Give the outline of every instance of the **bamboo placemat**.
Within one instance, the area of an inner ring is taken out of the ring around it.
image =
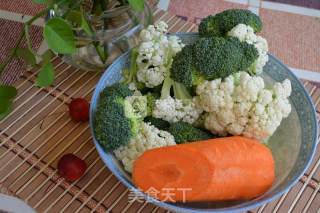
[[[139,212],[163,212],[167,211],[145,202],[128,202],[128,189],[117,180],[105,166],[99,157],[93,145],[88,123],[75,123],[68,117],[67,105],[73,98],[83,97],[89,101],[96,84],[101,74],[99,73],[78,70],[64,63],[58,58],[54,58],[53,62],[56,72],[56,81],[50,88],[42,89],[34,86],[37,70],[27,71],[15,85],[19,89],[13,112],[0,123],[0,183],[1,191],[6,191],[22,199],[39,212]],[[318,151],[310,168],[300,181],[286,194],[274,202],[252,211],[257,212],[287,212],[293,210],[299,212],[315,212],[319,209],[320,201],[320,152],[318,146]],[[57,161],[64,153],[73,153],[85,160],[88,166],[87,174],[78,181],[70,183],[58,177],[56,169]],[[156,19],[166,21],[170,27],[169,32],[176,32],[181,31],[188,32],[197,30],[197,25],[183,21],[172,14],[158,10],[154,11]],[[313,82],[303,81],[305,86],[314,100],[315,105],[319,108],[320,90]]]

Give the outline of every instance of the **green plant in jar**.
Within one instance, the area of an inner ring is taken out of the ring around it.
[[[10,63],[15,59],[19,58],[25,61],[28,67],[40,69],[36,79],[36,85],[40,87],[46,87],[52,84],[55,78],[54,67],[51,61],[55,54],[62,56],[63,60],[79,68],[90,70],[102,70],[118,56],[122,52],[130,48],[130,35],[135,29],[135,33],[145,25],[152,23],[152,14],[147,4],[142,0],[33,0],[34,3],[43,4],[44,8],[24,24],[23,29],[16,43],[5,60],[0,65],[0,75],[4,72]],[[47,44],[49,49],[40,55],[32,47],[29,30],[32,24],[38,19],[46,16],[46,21],[43,30],[43,37]],[[13,101],[17,93],[16,87],[0,84],[0,120],[10,113]]]

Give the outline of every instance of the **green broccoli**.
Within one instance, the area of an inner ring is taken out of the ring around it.
[[[166,121],[159,118],[151,117],[153,116],[149,116],[145,118],[144,121],[144,122],[148,123],[152,123],[150,124],[161,130],[167,130],[169,128],[170,124],[170,123]]]
[[[242,9],[229,9],[215,15],[211,15],[207,17],[202,20],[199,26],[199,33],[201,37],[221,36],[225,36],[227,32],[240,23],[251,26],[254,30],[256,32],[260,32],[262,29],[262,23],[259,17],[255,14],[248,10]]]
[[[258,57],[258,51],[254,46],[245,42],[241,42],[239,39],[231,37],[212,37],[208,38],[200,38],[192,45],[185,46],[174,58],[171,69],[171,77],[173,80],[182,84],[187,88],[201,84],[205,80],[213,80],[219,78],[224,78],[236,72],[243,70],[247,70],[255,61]]]
[[[111,100],[115,98],[120,97],[124,98],[128,96],[132,96],[133,95],[133,91],[129,89],[128,85],[124,83],[116,83],[112,85],[107,87],[101,92],[100,97],[102,99],[106,99],[106,98]]]
[[[193,87],[191,86],[202,84],[200,83],[204,81],[204,77],[201,74],[194,66],[193,46],[191,45],[187,45],[174,57],[171,68],[171,78],[178,82],[182,83],[183,84],[187,87]]]
[[[253,48],[253,45],[249,44],[246,42],[241,42],[241,47],[243,51],[244,56],[241,61],[240,64],[239,70],[247,70],[247,71],[250,75],[250,69],[256,61],[256,60],[259,56],[259,54],[256,48]],[[254,71],[253,73],[255,73]]]
[[[104,89],[100,96],[100,100],[94,118],[94,123],[95,127],[94,129],[97,139],[102,146],[108,151],[114,150],[123,145],[127,144],[131,138],[137,134],[139,128],[139,124],[142,120],[135,112],[135,110],[129,101],[125,97],[132,94],[127,85],[118,83]]]
[[[191,124],[183,122],[177,122],[172,124],[171,125],[167,131],[171,133],[174,137],[175,138],[175,142],[178,144],[195,141],[204,140],[212,138],[215,136],[210,133],[200,129],[193,127]]]

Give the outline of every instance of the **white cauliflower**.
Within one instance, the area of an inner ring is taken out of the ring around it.
[[[243,41],[254,45],[258,51],[259,56],[250,69],[253,73],[258,74],[260,74],[263,70],[264,65],[267,63],[268,59],[268,53],[267,55],[268,49],[268,44],[266,40],[262,37],[255,34],[253,29],[251,26],[243,24],[239,24],[233,28],[228,32],[228,36],[236,37],[241,41]]]
[[[125,170],[131,173],[133,168],[133,164],[135,160],[147,150],[167,146],[174,145],[176,144],[173,136],[168,132],[160,130],[153,126],[147,123],[142,123],[139,131],[136,137],[132,138],[128,144],[120,147],[114,151],[116,158],[118,159],[123,163]]]
[[[155,103],[153,111],[153,117],[158,118],[160,118],[171,123],[181,121],[192,124],[197,120],[203,111],[200,107],[198,107],[196,103],[199,102],[195,99],[191,100],[183,100],[175,99],[170,96],[166,97],[168,98],[163,99],[159,99],[155,101]]]
[[[245,72],[241,72],[231,76],[227,77],[224,81],[217,79],[213,81],[206,81],[197,87],[197,92],[199,100],[199,104],[206,112],[204,126],[214,134],[218,134],[223,136],[228,134],[237,135],[243,135],[260,140],[263,140],[272,135],[280,124],[283,118],[285,118],[291,113],[291,106],[288,98],[291,93],[291,85],[290,81],[286,79],[281,83],[275,83],[272,89],[266,89],[262,78],[258,76],[251,76]]]
[[[173,56],[182,49],[183,45],[180,39],[176,36],[166,36],[168,26],[165,22],[161,21],[154,25],[150,25],[147,29],[143,29],[140,34],[140,40],[142,41],[138,49],[137,64],[138,67],[137,76],[138,81],[144,83],[147,87],[151,88],[155,87],[159,85],[163,82],[166,75],[170,67]]]

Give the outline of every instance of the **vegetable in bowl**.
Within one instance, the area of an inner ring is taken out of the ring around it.
[[[124,78],[122,82],[106,88],[101,94],[101,98],[95,121],[97,138],[106,150],[114,151],[130,173],[132,169],[132,162],[146,150],[159,146],[157,145],[148,146],[147,143],[133,154],[129,166],[128,158],[124,160],[118,149],[126,150],[125,146],[131,146],[139,135],[147,129],[153,129],[156,135],[164,133],[176,140],[167,144],[176,144],[230,135],[242,135],[260,140],[265,141],[272,135],[280,124],[282,119],[289,115],[291,108],[288,98],[291,92],[290,80],[286,80],[282,83],[276,83],[272,89],[265,88],[263,77],[256,76],[261,70],[266,61],[267,41],[254,33],[261,30],[262,24],[257,16],[246,10],[228,10],[216,15],[206,18],[201,22],[199,30],[200,38],[193,43],[186,45],[175,35],[166,35],[168,25],[161,21],[141,31],[140,37],[141,41],[140,45],[132,50],[130,67],[122,73]],[[181,133],[187,130],[189,134]],[[200,128],[204,128],[203,132]]]
[[[129,85],[134,84],[135,89],[133,89],[136,94],[131,96],[139,96],[138,92],[140,91],[140,96],[146,96],[149,94],[155,94],[151,100],[153,101],[147,101],[148,110],[147,117],[140,122],[140,126],[145,126],[146,123],[149,126],[154,126],[157,130],[166,132],[174,138],[174,142],[177,144],[177,141],[174,136],[169,130],[170,126],[178,122],[183,122],[184,116],[179,117],[174,121],[166,121],[164,117],[156,118],[154,115],[155,103],[158,101],[163,101],[169,98],[173,99],[174,106],[177,101],[184,104],[188,104],[193,103],[197,107],[202,110],[198,118],[187,124],[200,129],[205,128],[205,119],[208,112],[205,111],[201,105],[199,95],[197,93],[197,87],[201,85],[206,81],[210,82],[216,80],[203,79],[201,83],[197,86],[187,87],[183,84],[178,82],[171,78],[170,74],[172,71],[172,67],[168,66],[162,82],[160,85],[153,87],[147,87],[145,83],[141,82],[136,78],[132,78],[128,80],[125,75],[123,82],[125,82]],[[147,146],[152,143],[151,141],[145,144],[143,151],[135,154],[130,162],[131,166],[131,171],[129,171],[129,175],[134,167],[135,162],[148,150],[152,150],[156,148]],[[252,77],[257,77],[254,73],[250,73],[249,68],[246,70],[240,70],[231,76],[235,76],[239,75],[241,71]],[[161,146],[157,146],[161,149],[160,147],[166,148],[166,146],[181,146],[181,144],[176,145],[174,143]],[[129,155],[129,153],[121,155],[123,157],[117,157],[121,160]],[[128,148],[130,142],[121,145],[123,148]],[[236,77],[237,80],[232,83],[238,86],[240,80]],[[194,42],[190,43],[186,43],[186,46],[191,45],[199,39],[194,39]],[[273,85],[268,85],[267,90],[272,90]],[[114,171],[114,167],[108,162],[108,166]],[[130,181],[130,175],[126,178],[125,182]],[[176,56],[172,56],[172,65],[174,62]],[[212,135],[209,137],[222,137],[218,135]],[[280,83],[285,79],[276,79]],[[131,61],[131,65],[137,63],[136,61]],[[220,80],[222,82],[230,76],[227,77]],[[124,180],[122,176],[116,176],[123,180]],[[118,152],[116,148],[113,152],[114,153]],[[136,149],[133,149],[132,153],[136,152]],[[191,143],[198,143],[196,140]],[[134,135],[131,139],[136,139]],[[135,66],[126,66],[130,68],[133,67]],[[162,121],[157,123],[155,120]],[[186,141],[187,144],[192,141]],[[178,113],[180,110],[176,110]],[[168,111],[170,114],[172,111]],[[106,154],[111,153],[110,151]],[[129,74],[131,69],[128,72]]]

